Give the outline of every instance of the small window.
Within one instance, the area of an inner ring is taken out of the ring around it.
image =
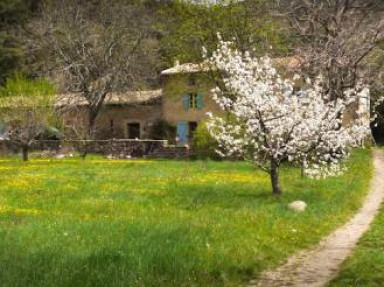
[[[204,106],[203,101],[203,95],[200,93],[188,93],[183,95],[183,101],[182,101],[185,112],[186,111],[190,110],[188,109],[193,109],[202,110]]]
[[[189,108],[192,109],[196,109],[197,107],[197,94],[195,93],[190,93],[189,95],[188,93],[189,99]]]
[[[188,81],[188,85],[191,86],[195,86],[196,84],[196,79],[194,75],[190,75]]]

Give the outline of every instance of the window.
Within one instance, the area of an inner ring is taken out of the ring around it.
[[[140,123],[128,123],[127,126],[127,133],[128,139],[140,139]]]
[[[189,95],[188,93],[189,99],[189,105],[188,105],[190,109],[196,109],[197,107],[197,94],[195,93],[190,93]]]
[[[196,84],[196,79],[194,75],[190,75],[188,81],[188,85],[191,86],[195,86]]]
[[[192,109],[202,110],[203,108],[203,95],[199,93],[188,93],[183,95],[183,106],[185,111],[189,111],[187,110]]]

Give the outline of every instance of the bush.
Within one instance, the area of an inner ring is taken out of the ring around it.
[[[222,158],[216,153],[216,149],[218,148],[218,144],[216,140],[212,137],[207,129],[206,124],[205,122],[201,122],[198,126],[194,135],[192,143],[192,147],[198,159],[211,159],[218,160]]]
[[[154,140],[167,140],[170,142],[174,142],[176,135],[176,128],[168,123],[167,121],[163,120],[157,122],[153,125],[151,133]]]
[[[4,97],[11,96],[30,96],[28,97],[40,95],[45,96],[52,96],[56,95],[55,87],[51,84],[45,79],[39,79],[31,80],[26,78],[20,74],[17,74],[13,77],[8,79],[6,83],[5,87],[0,89],[0,96]]]

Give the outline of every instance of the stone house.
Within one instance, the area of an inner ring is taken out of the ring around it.
[[[162,89],[158,90],[133,92],[117,94],[108,94],[105,99],[103,106],[96,121],[96,138],[100,140],[115,138],[118,139],[152,139],[152,127],[162,119]],[[86,126],[86,107],[87,103],[84,101],[79,101],[78,97],[69,95],[59,96],[57,106],[64,109],[62,112],[64,115],[63,120],[63,124],[66,134],[78,134],[80,138],[82,131]],[[68,112],[64,110],[69,107]]]
[[[96,122],[96,138],[101,140],[113,138],[120,139],[138,139],[145,140],[154,138],[159,123],[164,122],[172,130],[173,138],[167,138],[171,142],[175,142],[179,145],[184,145],[188,143],[200,122],[207,118],[207,112],[220,112],[219,108],[212,99],[210,90],[215,86],[208,76],[209,69],[199,64],[182,64],[161,72],[162,89],[150,91],[130,92],[119,94],[108,94]],[[57,105],[61,107],[72,107],[68,113],[64,113],[63,126],[68,128],[78,129],[82,126],[86,126],[85,122],[86,108],[87,102],[79,100],[77,96],[62,95],[59,99]]]
[[[211,90],[216,86],[209,75],[210,70],[208,66],[201,64],[190,64],[176,65],[175,67],[162,71],[161,75],[163,95],[162,114],[165,121],[176,128],[176,133],[179,144],[186,144],[193,136],[199,123],[203,120],[207,118],[207,113],[211,112],[215,114],[222,112],[219,107],[212,98]]]
[[[207,118],[207,112],[217,114],[222,112],[212,98],[211,91],[216,85],[210,76],[210,70],[207,65],[188,63],[184,64],[177,64],[173,67],[161,72],[162,89],[150,91],[130,92],[123,94],[111,94],[106,96],[105,103],[96,122],[98,139],[139,139],[143,140],[155,138],[156,130],[160,122],[166,123],[173,131],[174,138],[166,138],[171,142],[175,142],[179,145],[185,145],[190,141],[199,123]],[[362,99],[352,105],[345,115],[344,123],[355,119],[359,116],[369,125],[369,94],[366,99]],[[301,66],[301,59],[297,57],[287,57],[274,59],[277,66],[283,67],[286,74],[291,74]],[[72,122],[76,123],[76,113],[64,118],[67,126]],[[61,102],[64,107],[69,103]],[[68,101],[68,96],[64,97]],[[360,115],[355,112],[359,111]]]

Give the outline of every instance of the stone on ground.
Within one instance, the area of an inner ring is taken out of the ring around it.
[[[296,201],[292,202],[288,205],[289,209],[290,209],[297,212],[301,212],[305,211],[305,210],[307,206],[307,204],[303,201]]]

